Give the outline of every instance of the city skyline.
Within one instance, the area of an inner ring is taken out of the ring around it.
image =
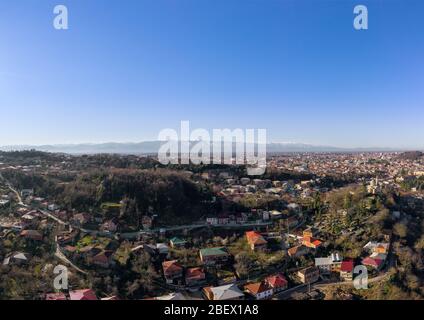
[[[318,4],[311,1],[203,1],[112,1],[105,4],[100,1],[62,1],[69,11],[69,30],[54,30],[53,25],[55,1],[38,2],[27,0],[17,3],[0,3],[0,36],[4,39],[0,57],[0,105],[3,121],[0,131],[0,146],[153,141],[163,128],[178,129],[180,121],[189,120],[194,128],[204,128],[209,131],[215,128],[266,128],[269,142],[288,142],[349,148],[373,148],[424,149],[424,132],[419,130],[424,114],[422,106],[424,95],[421,89],[424,78],[424,46],[421,33],[424,23],[420,16],[424,5],[418,1],[360,1],[369,9],[369,29],[358,31],[353,28],[353,9],[357,1],[324,1]]]

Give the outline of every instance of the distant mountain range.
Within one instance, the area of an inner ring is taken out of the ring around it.
[[[144,141],[146,142],[132,143],[118,143],[78,144],[37,145],[13,145],[0,147],[0,151],[18,151],[35,149],[41,151],[57,153],[80,154],[94,154],[103,153],[126,154],[156,154],[163,142],[159,141]],[[405,151],[408,149],[376,148],[344,148],[297,143],[283,142],[285,143],[271,143],[267,144],[267,153],[274,153],[307,152],[358,152],[381,151]]]

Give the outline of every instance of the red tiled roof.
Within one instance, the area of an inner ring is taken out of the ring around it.
[[[247,240],[249,244],[256,244],[254,245],[263,244],[267,244],[267,242],[263,237],[262,235],[255,231],[247,231],[246,234]]]
[[[379,259],[376,259],[369,257],[362,259],[362,264],[368,266],[378,267],[382,264],[383,260]]]
[[[319,240],[314,240],[312,243],[313,245],[317,247],[318,246],[322,244],[323,243]]]
[[[93,290],[89,289],[83,289],[81,290],[69,291],[70,300],[98,300]]]
[[[174,260],[170,261],[164,261],[162,264],[163,269],[164,273],[174,273],[181,272],[183,268],[178,264],[177,260]]]
[[[270,286],[274,288],[285,287],[287,286],[288,282],[282,274],[278,274],[276,275],[267,277],[265,280]]]
[[[205,274],[201,268],[197,267],[195,268],[191,268],[187,269],[185,277],[189,279],[203,279],[205,278]]]
[[[256,282],[258,283],[254,283],[246,285],[245,286],[244,288],[249,292],[255,295],[259,293],[265,292],[266,291],[271,289],[264,283],[262,282]]]
[[[340,270],[344,272],[352,272],[352,271],[354,267],[353,260],[346,260],[341,263],[341,266]]]
[[[46,300],[67,300],[65,294],[63,293],[48,293],[50,294],[46,294]]]

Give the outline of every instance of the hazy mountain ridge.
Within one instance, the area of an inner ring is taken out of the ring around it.
[[[157,153],[160,147],[165,142],[159,141],[143,141],[145,142],[131,143],[94,143],[72,144],[42,145],[19,145],[1,146],[0,151],[18,151],[34,149],[40,151],[59,153],[78,154],[116,153],[117,154],[153,154]],[[382,148],[345,148],[298,143],[271,143],[267,144],[267,153],[274,153],[297,152],[343,152],[380,151],[401,151],[406,149]]]

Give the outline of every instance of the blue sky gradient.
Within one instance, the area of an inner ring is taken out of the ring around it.
[[[424,1],[416,0],[333,1],[301,0],[9,0],[0,2],[0,108],[2,119],[0,130],[0,145],[25,144],[52,144],[94,142],[133,142],[156,139],[160,129],[178,128],[181,120],[189,120],[192,128],[264,128],[268,130],[268,140],[274,142],[287,141],[346,147],[387,147],[424,148]],[[353,28],[353,7],[358,4],[367,4],[369,12],[369,30],[358,31]],[[53,7],[58,4],[67,5],[69,12],[69,30],[59,31],[53,28]]]

